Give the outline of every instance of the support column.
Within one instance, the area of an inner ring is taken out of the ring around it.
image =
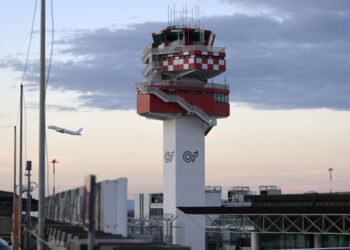
[[[314,248],[322,248],[322,238],[321,234],[314,234]]]
[[[173,243],[191,247],[192,250],[201,250],[205,249],[205,218],[201,215],[186,215],[176,208],[182,206],[205,206],[205,169],[204,144],[205,138],[204,131],[204,127],[201,121],[193,116],[181,116],[174,119],[165,120],[163,127],[163,177],[164,207],[164,215],[169,214],[177,216],[173,224]]]
[[[260,243],[259,234],[256,232],[252,232],[251,235],[251,250],[259,250],[260,248]]]

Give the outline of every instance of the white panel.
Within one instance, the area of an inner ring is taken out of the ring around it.
[[[117,234],[127,235],[127,178],[120,178],[116,180],[107,180],[100,183],[101,187],[101,193],[100,202],[101,208],[100,213],[100,217],[101,225],[100,223],[101,230],[108,233]]]
[[[194,63],[194,58],[189,58],[189,63]]]
[[[169,65],[171,66],[168,66],[168,70],[171,71],[173,71],[173,65]]]
[[[189,68],[189,64],[184,64],[184,70],[190,69]]]
[[[148,218],[149,214],[150,200],[150,195],[149,193],[145,193],[144,196],[143,210],[144,218]]]
[[[221,192],[205,192],[205,202],[206,206],[216,207],[220,207],[221,205]]]
[[[224,65],[224,60],[219,60],[219,64],[222,65]]]
[[[213,59],[208,59],[208,64],[213,64]]]
[[[164,60],[163,62],[163,66],[168,66],[168,60]]]
[[[202,58],[196,58],[196,63],[202,63]]]
[[[134,218],[139,219],[140,219],[140,194],[135,194],[134,199]]]
[[[208,65],[206,64],[202,64],[202,69],[208,69]]]
[[[184,61],[183,59],[179,59],[178,62],[179,65],[181,65],[185,62]]]
[[[207,51],[202,51],[202,55],[207,55],[208,54]]]
[[[115,212],[117,213],[117,234],[121,234],[123,237],[127,237],[127,178],[118,178],[117,181],[117,208]]]
[[[213,69],[215,70],[219,70],[219,66],[217,65],[213,65]]]

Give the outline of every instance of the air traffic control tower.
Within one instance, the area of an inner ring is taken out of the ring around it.
[[[205,216],[189,217],[176,208],[182,206],[205,206],[205,137],[217,123],[217,119],[228,117],[230,113],[229,98],[229,87],[225,84],[208,83],[208,80],[224,72],[226,68],[225,47],[213,47],[215,36],[211,31],[202,29],[198,26],[184,25],[178,26],[174,25],[152,35],[153,42],[147,46],[142,55],[142,61],[146,66],[142,73],[145,78],[145,82],[137,82],[137,113],[142,116],[163,121],[163,173],[164,215],[169,214],[178,216],[173,225],[173,243],[189,246],[194,250],[200,250],[205,249]]]

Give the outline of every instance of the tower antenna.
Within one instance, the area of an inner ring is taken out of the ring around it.
[[[191,9],[192,14],[191,25],[192,26],[194,26],[193,20],[194,22],[193,18],[194,20],[193,11],[193,6]]]

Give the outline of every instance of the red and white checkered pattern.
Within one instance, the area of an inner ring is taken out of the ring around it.
[[[212,59],[206,58],[190,57],[192,58],[177,59],[163,60],[163,65],[162,70],[165,71],[175,71],[182,70],[197,69],[210,70],[225,71],[226,69],[226,64],[225,59]]]

